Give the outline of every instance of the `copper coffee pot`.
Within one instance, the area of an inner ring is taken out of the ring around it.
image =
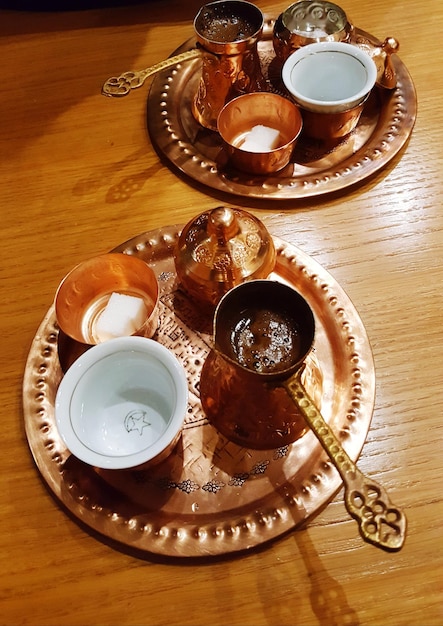
[[[201,47],[203,60],[201,79],[193,103],[193,114],[200,124],[212,130],[217,130],[217,120],[219,112],[228,101],[239,95],[256,91],[266,91],[267,85],[262,73],[257,48],[257,44],[262,34],[264,18],[259,8],[252,4],[243,0],[220,0],[202,6],[194,21],[194,28],[198,43]]]
[[[361,536],[364,540],[388,551],[400,550],[404,542],[406,530],[406,518],[403,512],[392,504],[383,487],[362,473],[348,455],[317,407],[314,395],[308,393],[303,380],[303,372],[314,341],[315,323],[313,312],[304,298],[294,289],[282,283],[270,280],[253,280],[235,287],[222,298],[216,310],[214,321],[214,348],[206,360],[201,372],[200,393],[203,408],[208,418],[221,434],[238,444],[248,448],[265,449],[287,445],[302,436],[309,426],[342,477],[345,488],[345,505],[350,515],[357,520]]]
[[[107,96],[120,97],[126,95],[132,90],[142,86],[148,77],[167,68],[198,57],[202,59],[201,77],[192,105],[194,117],[202,125],[212,130],[217,130],[217,118],[220,111],[227,102],[238,95],[255,91],[267,91],[267,84],[262,74],[257,45],[263,32],[264,17],[260,9],[253,4],[244,0],[218,0],[202,6],[194,20],[194,30],[196,38],[196,47],[162,61],[141,71],[128,71],[118,76],[109,78],[102,87],[102,93]]]

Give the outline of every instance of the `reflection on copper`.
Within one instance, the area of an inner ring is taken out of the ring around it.
[[[278,282],[262,280],[249,282],[238,286],[225,295],[217,308],[214,323],[215,358],[208,358],[203,367],[200,384],[202,406],[212,423],[230,440],[250,448],[267,449],[291,443],[305,433],[302,417],[312,430],[343,479],[345,490],[344,502],[348,512],[358,523],[361,537],[366,541],[386,551],[398,551],[404,544],[407,522],[403,511],[392,503],[383,487],[360,471],[347,454],[301,381],[301,364],[305,361],[314,340],[315,329],[313,312],[307,301],[293,288]]]
[[[356,106],[343,112],[333,113],[322,113],[310,111],[300,107],[301,113],[303,120],[303,129],[302,133],[306,137],[317,139],[326,142],[341,139],[345,137],[355,129],[359,121],[369,96],[369,94],[363,102]]]

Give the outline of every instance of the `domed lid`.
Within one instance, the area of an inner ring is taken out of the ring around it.
[[[215,306],[224,294],[236,285],[253,278],[265,278],[273,271],[276,255],[273,240],[263,223],[254,216],[244,210],[224,207],[218,207],[199,215],[188,223],[181,232],[175,252],[175,260],[178,277],[184,290],[200,300]]]

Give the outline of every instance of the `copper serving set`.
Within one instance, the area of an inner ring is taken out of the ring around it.
[[[355,464],[369,429],[374,401],[375,377],[371,349],[362,323],[350,300],[331,276],[304,252],[272,236],[256,217],[244,210],[220,206],[195,216],[188,224],[145,233],[116,248],[111,255],[123,292],[127,280],[136,283],[136,292],[149,299],[149,322],[138,333],[160,342],[174,353],[187,371],[189,391],[188,410],[179,442],[161,463],[151,468],[136,467],[133,471],[101,470],[81,462],[68,451],[57,430],[53,408],[58,385],[67,369],[93,343],[91,334],[82,334],[82,310],[92,287],[88,284],[85,295],[79,291],[78,267],[62,281],[55,300],[33,341],[25,372],[23,393],[27,439],[40,472],[56,496],[75,517],[111,539],[143,551],[172,556],[207,556],[241,551],[261,544],[299,526],[326,503],[344,482],[346,509],[357,520],[362,539],[390,552],[401,549],[406,536],[406,519],[402,510],[392,504],[382,486],[362,474]],[[280,64],[295,50],[316,41],[342,41],[364,49],[377,63],[377,90],[393,92],[409,89],[402,66],[391,57],[398,49],[398,41],[389,37],[382,43],[355,27],[340,7],[327,1],[301,0],[287,8],[276,20],[267,21],[256,6],[242,0],[222,0],[202,6],[194,21],[194,39],[170,58],[140,72],[127,72],[104,83],[103,94],[122,97],[157,72],[160,83],[170,67],[177,67],[179,101],[186,105],[186,123],[214,136],[217,155],[206,184],[244,195],[255,195],[241,188],[248,170],[222,142],[221,113],[228,103],[245,94],[276,95],[290,101],[279,80]],[[297,153],[290,145],[293,172],[267,171],[261,158],[258,179],[246,186],[260,196],[260,177],[277,176],[274,197],[297,197],[295,177]],[[156,122],[156,110],[150,119],[151,136],[173,163],[177,160],[176,143],[172,149],[164,126]],[[240,162],[236,189],[229,186],[225,173]],[[194,64],[191,80],[185,84],[179,69],[186,63]],[[111,291],[118,289],[111,274],[105,281]],[[155,102],[159,89],[153,82],[150,98]],[[145,285],[137,265],[147,268]],[[399,143],[403,144],[410,130],[403,131]],[[119,263],[122,257],[135,263]],[[100,282],[95,269],[91,276]]]
[[[28,437],[38,465],[62,501],[84,519],[84,494],[77,500],[77,489],[92,490],[93,500],[103,501],[93,485],[98,474],[104,482],[117,483],[124,501],[138,476],[149,482],[149,491],[136,497],[147,498],[135,516],[143,529],[151,527],[147,520],[162,519],[169,506],[187,507],[171,495],[160,507],[161,485],[199,492],[210,489],[216,493],[228,486],[241,486],[248,476],[240,469],[258,453],[292,459],[291,466],[280,468],[273,480],[282,481],[306,456],[304,440],[313,432],[346,486],[345,504],[350,514],[358,520],[363,539],[389,551],[401,549],[405,536],[406,520],[402,511],[392,504],[381,486],[361,474],[354,465],[372,414],[374,377],[370,348],[360,321],[338,286],[328,289],[328,274],[322,279],[319,293],[317,272],[304,278],[306,263],[298,267],[300,255],[278,244],[258,219],[243,210],[218,207],[199,215],[172,236],[147,234],[147,242],[114,251],[141,258],[154,272],[159,283],[158,328],[155,338],[181,358],[189,376],[189,412],[196,419],[185,424],[179,444],[156,469],[134,468],[132,473],[95,469],[73,458],[61,440],[54,421],[54,398],[60,377],[88,346],[55,329],[55,311],[50,312],[31,349],[25,378],[24,395]],[[278,339],[265,339],[265,358],[272,357],[272,366],[264,372],[249,370],[228,348],[237,345],[255,350],[256,339],[237,344],[234,336],[243,317],[254,319],[254,310],[262,308],[268,320],[259,332],[272,332]],[[343,445],[328,422],[338,418],[361,424]],[[293,320],[302,344],[291,354],[290,332],[280,321],[294,317],[301,301],[304,316]],[[223,539],[208,550],[213,553],[244,549],[244,544],[227,543],[223,530]],[[44,370],[44,393],[35,400],[30,392],[38,374]],[[92,526],[102,531],[112,513],[107,512],[91,521]],[[339,298],[344,298],[351,322],[334,319],[337,313],[343,314],[343,304],[335,311]],[[180,547],[193,556],[203,547],[190,539],[184,522],[189,545]],[[193,493],[195,505],[211,518],[211,506],[204,495],[204,507]],[[283,345],[289,346],[290,362],[281,370]],[[143,548],[151,551],[150,533],[141,532]],[[197,470],[196,478],[207,477],[203,485],[188,477],[191,467]],[[312,440],[307,445],[314,464],[318,462]],[[41,345],[56,340],[58,348],[55,353]],[[324,328],[325,308],[332,307],[330,320]],[[276,525],[270,536],[281,534],[285,526]],[[251,546],[267,539],[267,535],[259,533]],[[50,436],[51,454],[48,460],[45,437]],[[233,503],[227,493],[226,516]],[[358,447],[345,451],[354,437]],[[271,483],[268,495],[272,501],[275,487]],[[328,295],[326,302],[319,301],[320,293]],[[237,489],[233,500],[243,501]],[[349,403],[342,389],[349,387]],[[174,555],[179,552],[175,543],[170,549]],[[330,387],[341,391],[330,397]],[[334,337],[337,321],[342,330]],[[128,540],[117,531],[118,540]],[[333,487],[326,481],[325,492]],[[343,327],[350,337],[342,336]],[[72,468],[81,475],[72,476]]]
[[[195,18],[194,25],[196,48],[172,57],[142,71],[130,71],[109,79],[102,86],[103,95],[121,97],[143,84],[147,77],[170,66],[198,57],[202,60],[199,83],[192,102],[192,112],[198,123],[214,131],[218,131],[217,118],[224,105],[238,95],[272,89],[263,74],[258,51],[258,43],[262,37],[265,19],[258,7],[243,0],[217,0],[202,7]],[[396,75],[391,56],[398,51],[399,45],[395,38],[389,37],[382,42],[377,42],[352,26],[342,8],[330,2],[310,0],[300,0],[283,11],[273,25],[273,46],[276,58],[281,63],[296,49],[309,43],[325,41],[344,41],[362,48],[373,58],[377,67],[377,85],[392,90],[396,84]]]

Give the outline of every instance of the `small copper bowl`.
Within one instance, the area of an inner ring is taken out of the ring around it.
[[[257,92],[239,96],[224,106],[218,117],[218,131],[224,143],[225,148],[233,165],[240,170],[251,174],[266,175],[278,172],[288,165],[298,138],[302,129],[302,118],[299,110],[289,99],[273,93]],[[247,138],[254,129],[261,126],[278,131],[278,138],[274,148],[265,147],[252,151],[242,147]]]
[[[282,61],[286,60],[290,54],[299,48],[312,43],[326,41],[349,41],[354,30],[346,15],[345,11],[339,6],[326,0],[301,0],[288,7],[276,20],[273,31],[273,44],[276,55]]]
[[[145,262],[138,258],[120,253],[107,253],[87,260],[74,267],[61,282],[55,295],[55,309],[57,322],[63,332],[76,341],[90,345],[100,344],[110,337],[101,336],[97,330],[99,320],[113,293],[141,298],[144,302],[146,313],[143,323],[130,334],[152,337],[157,329],[158,323],[158,283],[154,272]]]

